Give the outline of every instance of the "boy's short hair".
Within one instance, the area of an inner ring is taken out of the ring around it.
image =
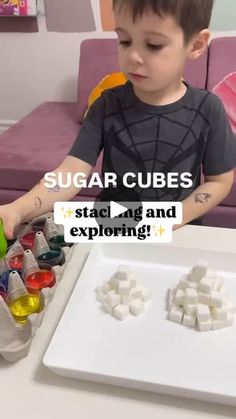
[[[147,9],[151,10],[156,14],[163,18],[166,15],[172,15],[183,30],[185,43],[188,43],[192,37],[192,36],[209,27],[214,1],[215,0],[113,0],[113,10],[117,8],[120,10],[124,8],[129,8],[134,22],[139,16],[140,18]]]

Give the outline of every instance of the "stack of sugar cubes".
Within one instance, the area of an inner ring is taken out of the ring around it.
[[[176,287],[169,290],[168,303],[169,319],[175,322],[189,327],[193,327],[197,326],[200,331],[205,331],[221,329],[232,325],[234,320],[234,315],[236,311],[236,307],[227,297],[223,278],[214,271],[209,270],[206,261],[200,261],[193,266],[189,273],[181,278]]]
[[[138,316],[144,312],[145,303],[151,299],[151,294],[150,290],[142,285],[135,277],[128,266],[124,265],[120,265],[117,270],[108,281],[105,281],[102,286],[96,288],[97,298],[102,304],[103,308],[113,316],[119,320],[125,320],[130,313],[135,316]]]

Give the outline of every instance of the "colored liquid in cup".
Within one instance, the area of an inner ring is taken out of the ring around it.
[[[38,256],[37,261],[39,263],[39,267],[41,262],[49,264],[52,266],[58,265],[62,265],[65,261],[64,255],[59,247],[57,250],[51,250],[42,254],[43,255]]]
[[[42,302],[40,294],[36,294],[26,294],[19,297],[10,301],[8,305],[9,305],[9,309],[15,319],[17,323],[24,324],[27,322],[27,317],[32,314],[35,313],[40,312],[42,309]]]
[[[61,247],[59,248],[67,246],[67,243],[65,242],[64,235],[59,235],[52,237],[49,241],[49,245],[52,250],[57,249],[55,248]]]
[[[20,238],[20,242],[22,246],[25,250],[30,249],[31,251],[34,245],[34,243],[36,232],[37,231],[30,231]]]
[[[33,290],[41,290],[48,287],[51,288],[55,285],[56,281],[55,275],[53,271],[47,270],[40,270],[28,276],[25,280],[25,286],[26,286],[28,290],[32,291]]]
[[[9,276],[10,272],[14,271],[12,269],[9,270],[4,272],[0,275],[0,282],[5,288],[7,293],[8,288]],[[17,271],[21,276],[21,271],[19,270],[17,270]],[[15,268],[14,270],[15,272],[16,270]]]
[[[42,220],[37,221],[32,224],[31,225],[31,229],[36,232],[39,231],[43,231],[45,225],[45,221],[44,219]]]
[[[17,255],[11,258],[9,262],[10,268],[14,270],[21,271],[23,267],[23,259],[24,255],[22,254],[18,255]]]

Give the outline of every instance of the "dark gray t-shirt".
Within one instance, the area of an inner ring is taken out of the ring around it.
[[[132,85],[129,81],[124,85],[105,91],[102,95],[92,106],[88,112],[78,136],[68,154],[77,157],[94,166],[101,151],[104,150],[102,172],[115,172],[118,177],[118,191],[124,191],[122,179],[125,172],[142,173],[143,178],[150,172],[161,172],[166,175],[170,172],[180,173],[187,172],[192,173],[193,186],[189,188],[154,188],[142,189],[138,187],[128,191],[128,196],[122,200],[165,201],[183,201],[200,183],[201,169],[204,175],[218,175],[233,169],[236,165],[236,139],[232,131],[223,105],[220,99],[212,93],[186,84],[187,88],[185,95],[178,101],[169,105],[155,106],[143,103],[135,94]]]

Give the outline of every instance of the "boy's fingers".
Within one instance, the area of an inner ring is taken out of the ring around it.
[[[9,224],[8,222],[8,225],[4,227],[4,232],[6,236],[7,239],[13,239],[14,235],[14,226],[13,224]]]

